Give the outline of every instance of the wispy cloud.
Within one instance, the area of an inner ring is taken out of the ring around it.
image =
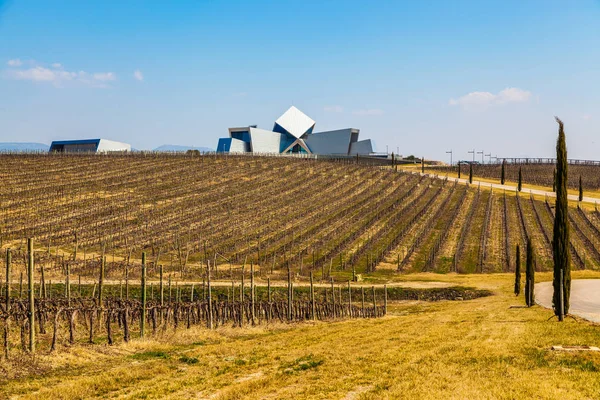
[[[500,105],[510,103],[520,103],[529,101],[533,93],[519,88],[506,88],[496,94],[489,92],[471,92],[456,99],[452,97],[449,101],[449,105],[454,106],[460,106],[464,109],[483,109],[493,105]]]
[[[232,94],[233,97],[245,97],[249,94],[246,92],[237,92]]]
[[[384,111],[380,109],[359,109],[361,110],[357,110],[353,111],[353,114],[361,116],[376,116],[383,115]]]
[[[334,105],[330,106],[325,106],[324,109],[325,112],[337,113],[341,113],[345,110],[344,109],[342,106],[338,105]]]
[[[143,81],[144,79],[142,72],[138,69],[134,71],[133,75],[134,79],[138,80],[139,81]]]
[[[10,59],[12,60],[8,60],[7,65],[11,67],[18,67],[22,65],[22,61],[19,59]]]
[[[116,75],[112,72],[105,72],[89,73],[85,71],[66,71],[60,63],[53,63],[48,67],[38,63],[33,62],[31,67],[18,68],[24,64],[19,60],[10,60],[8,64],[10,68],[4,71],[4,77],[8,79],[47,83],[53,84],[56,87],[62,87],[68,84],[77,84],[97,88],[103,88],[108,87],[108,82],[116,81]]]

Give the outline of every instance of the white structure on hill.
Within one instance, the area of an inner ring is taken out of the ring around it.
[[[359,130],[352,128],[313,133],[316,122],[292,105],[281,117],[276,120],[272,131],[260,129],[255,125],[245,127],[229,128],[229,137],[219,139],[217,152],[241,153],[274,153],[287,154],[300,153],[307,154],[342,155],[369,154],[373,152],[372,144],[370,139],[359,141]]]
[[[53,141],[48,152],[58,152],[73,153],[88,152],[95,153],[118,152],[127,152],[131,151],[131,147],[129,144],[103,139],[85,139],[81,140],[75,140]]]

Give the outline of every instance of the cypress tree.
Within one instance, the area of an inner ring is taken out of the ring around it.
[[[470,165],[469,172],[469,183],[472,184],[473,178],[473,166],[472,164],[468,164]]]
[[[520,166],[518,176],[518,191],[520,192],[522,189],[522,169]]]
[[[566,141],[563,122],[560,119],[556,118],[559,128],[556,150],[557,150],[556,183],[556,198],[555,215],[553,235],[553,259],[554,263],[553,284],[553,305],[555,314],[562,322],[564,315],[568,314],[571,282],[570,265],[569,240],[568,206],[567,187],[567,156]]]
[[[505,169],[506,161],[507,160],[503,159],[501,170],[501,184],[504,185],[505,183]]]
[[[579,200],[580,202],[583,201],[583,194],[582,179],[580,175],[579,178]]]
[[[421,160],[422,173],[426,172],[425,171],[424,160],[423,156]]]
[[[516,257],[515,278],[514,293],[517,297],[520,293],[521,287],[521,281],[520,283],[521,277],[520,256],[520,248],[519,244],[517,244],[516,249]]]
[[[460,180],[461,176],[461,165],[459,161],[458,166],[458,177]]]
[[[527,241],[526,252],[526,276],[525,293],[525,297],[526,305],[529,307],[533,306],[535,302],[534,292],[535,276],[535,271],[534,267],[535,261],[535,257],[532,246],[530,237]]]
[[[556,192],[556,167],[553,172],[553,187],[552,191],[555,192]]]

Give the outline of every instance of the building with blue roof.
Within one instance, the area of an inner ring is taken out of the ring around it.
[[[52,141],[49,151],[51,153],[96,153],[119,152],[127,152],[131,151],[131,147],[129,144],[103,139],[85,139],[81,140],[68,140]]]

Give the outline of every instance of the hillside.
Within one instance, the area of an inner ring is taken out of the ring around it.
[[[263,276],[284,277],[288,267],[305,279],[312,270],[317,278],[351,279],[353,273],[385,275],[414,272],[447,272],[472,273],[513,271],[515,247],[531,237],[536,251],[539,270],[550,270],[553,204],[540,199],[471,188],[442,180],[372,166],[302,159],[223,156],[132,155],[106,157],[88,156],[64,157],[2,156],[0,175],[7,177],[0,189],[0,206],[3,244],[23,249],[23,238],[33,237],[38,247],[54,250],[45,255],[56,264],[57,253],[70,256],[77,244],[79,258],[72,273],[94,276],[94,269],[80,259],[83,253],[94,256],[104,247],[109,255],[107,273],[110,278],[121,279],[123,274],[120,264],[124,259],[137,264],[143,251],[148,252],[152,265],[165,264],[166,271],[179,271],[181,278],[201,278],[200,264],[211,260],[219,278],[238,276],[240,265],[253,263]],[[600,268],[600,213],[572,207],[571,211],[572,239],[571,251],[574,268]],[[21,167],[25,161],[29,167],[26,172]]]

